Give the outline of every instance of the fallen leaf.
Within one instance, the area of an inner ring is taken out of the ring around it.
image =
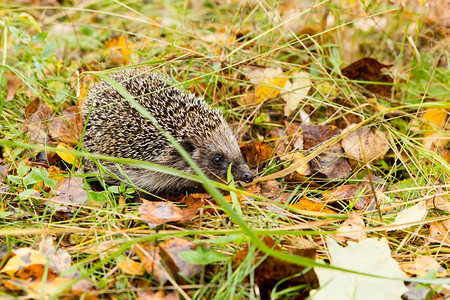
[[[130,48],[131,50],[131,45],[125,36],[113,36],[110,40],[105,43],[106,49],[107,47],[106,59],[105,61],[107,66],[111,67],[118,66],[125,66],[130,63],[131,53]]]
[[[138,276],[144,275],[144,269],[142,263],[140,263],[130,259],[128,259],[121,261],[118,265],[119,269],[125,274],[131,275]]]
[[[341,179],[347,177],[351,171],[351,166],[345,157],[343,157],[344,152],[343,151],[340,143],[336,143],[329,148],[317,157],[309,162],[311,173],[318,172],[324,175],[329,179]],[[320,144],[342,133],[341,130],[335,126],[321,125],[308,125],[304,124],[301,125],[303,138],[303,146],[305,150],[311,149]]]
[[[73,177],[65,178],[65,180],[59,182],[56,187],[52,189],[47,198],[51,200],[49,206],[53,209],[60,214],[63,219],[69,216],[73,211],[69,206],[72,204],[84,205],[88,199],[87,193],[84,187],[83,177]],[[74,175],[78,175],[81,174],[81,171],[77,171]]]
[[[367,235],[365,231],[366,227],[364,222],[360,216],[356,213],[352,213],[347,220],[342,223],[336,231],[338,232],[335,235],[337,241],[343,242],[348,240],[358,242],[367,238]]]
[[[305,150],[310,149],[338,135],[340,135],[342,131],[338,128],[334,126],[324,125],[307,125],[303,124],[301,126],[303,138],[303,146]]]
[[[195,245],[189,240],[181,238],[173,238],[163,243],[156,247],[153,246],[148,243],[141,243],[133,246],[133,250],[139,257],[143,264],[144,268],[148,274],[152,275],[155,280],[161,284],[163,284],[168,280],[167,273],[175,277],[178,283],[184,282],[181,276],[178,275],[178,271],[188,278],[191,278],[200,272],[202,268],[200,265],[194,265],[187,262],[179,257],[178,254],[185,251],[189,251],[195,249]]]
[[[280,182],[279,182],[275,180],[270,180],[262,182],[259,185],[260,191],[259,193],[264,197],[270,199],[274,199],[279,197],[283,191],[283,187]]]
[[[424,137],[428,136],[432,134],[436,131],[440,131],[444,129],[446,124],[446,121],[448,116],[448,112],[444,109],[429,109],[424,113],[423,118],[426,122],[425,122],[423,127],[424,131]]]
[[[421,256],[416,258],[413,262],[407,262],[400,264],[401,269],[406,273],[410,275],[418,276],[423,277],[427,277],[428,272],[432,270],[436,271],[436,277],[441,278],[448,276],[448,272],[444,268],[440,266],[436,259],[431,256]]]
[[[349,158],[353,160],[357,163],[365,164],[364,156],[368,164],[372,164],[381,159],[382,159],[389,149],[389,145],[386,138],[385,133],[382,132],[375,129],[367,128],[362,128],[348,134],[348,135],[343,138],[342,142],[342,146],[345,151],[345,155]],[[350,126],[343,132],[350,130],[354,126]]]
[[[182,212],[180,208],[171,203],[163,202],[152,202],[142,199],[143,203],[140,205],[139,210],[140,215],[143,221],[145,221],[152,229],[162,224],[169,222],[180,221],[183,217]]]
[[[376,278],[318,267],[313,267],[319,279],[320,288],[316,290],[311,291],[310,295],[313,300],[332,299],[357,299],[376,300],[380,299],[387,300],[398,300],[407,290],[403,282],[401,281],[380,278]],[[327,244],[331,259],[331,265],[359,272],[372,274],[384,277],[389,277],[406,278],[406,276],[400,269],[397,262],[391,256],[389,246],[387,241],[384,237],[380,240],[373,238],[365,239],[357,243],[349,241],[347,247],[340,247],[336,241],[327,236]]]
[[[49,262],[49,266],[56,274],[60,274],[71,266],[71,257],[69,253],[61,248],[57,248],[54,244],[54,240],[51,236],[43,235],[39,243],[38,247],[38,251],[47,257],[47,259]]]
[[[261,142],[255,141],[251,141],[251,142],[241,146],[240,149],[245,159],[247,164],[251,167],[258,166],[267,160],[271,158],[273,153],[273,149],[266,144]]]
[[[431,241],[429,242],[433,243],[442,242],[450,245],[450,219],[447,220],[435,222],[430,224],[430,232],[429,237]]]
[[[54,112],[52,108],[43,101],[38,100],[37,105],[34,101],[29,104],[33,107],[28,110],[31,112],[30,117],[26,119],[23,123],[23,131],[30,134],[30,142],[35,143],[42,144],[46,144],[49,139],[47,132],[47,122],[52,116]]]
[[[446,197],[442,196],[436,196],[434,197],[426,200],[426,208],[429,209],[437,209],[450,213],[450,202]]]
[[[306,197],[302,197],[302,198],[295,203],[296,204],[288,205],[291,207],[300,210],[308,211],[312,211],[326,213],[335,214],[335,212],[325,206],[325,205],[312,200]]]
[[[80,136],[83,128],[83,124],[81,115],[78,110],[77,106],[72,106],[65,109],[60,117],[56,117],[51,121],[49,131],[50,135],[53,139],[70,145],[75,146],[80,139]]]
[[[248,76],[251,82],[256,85],[256,105],[262,102],[273,98],[279,95],[281,91],[284,87],[288,79],[287,77],[281,77],[282,72],[281,68],[267,68],[263,69],[256,69],[249,72]]]
[[[275,128],[270,131],[271,135],[275,140],[275,150],[278,155],[282,156],[287,153],[293,150],[303,150],[303,141],[302,128],[298,124],[286,122],[285,123],[286,128],[284,130],[281,128]]]
[[[423,131],[424,137],[422,141],[422,144],[425,148],[435,152],[443,152],[444,148],[446,147],[450,140],[450,136],[448,131],[446,127],[448,114],[447,110],[441,109],[429,109],[424,113],[423,117],[426,122],[424,123],[423,127]]]
[[[58,143],[56,149],[62,150],[66,150],[66,151],[59,151],[57,150],[55,151],[61,159],[62,159],[67,163],[73,165],[75,165],[76,168],[79,168],[79,161],[74,153],[66,152],[67,151],[72,151],[76,152],[76,150],[68,145],[64,143]]]
[[[296,72],[292,74],[292,79],[287,81],[284,87],[285,93],[284,91],[281,97],[287,103],[284,107],[284,115],[287,116],[291,115],[294,112],[296,112],[298,106],[301,102],[307,95],[312,85],[312,82],[310,78],[310,74],[305,72]]]
[[[186,196],[185,196],[181,203],[186,205],[186,207],[181,208],[181,211],[182,217],[181,221],[185,221],[192,220],[197,214],[199,210],[203,207],[205,203],[205,199],[206,199],[211,196],[208,194],[191,194]]]
[[[6,89],[7,93],[5,100],[5,102],[8,102],[12,100],[20,87],[22,83],[22,79],[17,76],[16,74],[10,72],[6,72],[3,74],[5,74],[7,81]]]
[[[137,300],[179,300],[179,298],[177,292],[172,292],[168,294],[165,294],[164,291],[159,291],[155,292],[142,290],[138,290],[137,292],[138,296]]]
[[[352,203],[354,208],[360,210],[367,208],[371,204],[373,200],[373,196],[370,187],[368,183],[364,182],[364,183],[357,185],[344,185],[327,191],[322,194],[324,201],[328,202],[343,201],[347,203]]]
[[[76,250],[82,253],[93,254],[99,254],[100,258],[103,259],[107,256],[119,250],[120,246],[117,241],[112,240],[114,241],[104,241],[98,242],[94,244],[89,245],[89,246],[77,249]]]
[[[395,221],[390,225],[393,227],[388,230],[396,230],[406,228],[412,225],[406,225],[404,224],[415,222],[417,222],[422,220],[426,217],[427,213],[426,202],[422,201],[417,204],[413,206],[403,210],[399,212],[395,219]]]
[[[262,299],[270,298],[265,295],[264,294],[269,293],[278,282],[282,279],[291,278],[284,284],[288,286],[297,286],[301,284],[308,284],[312,286],[317,286],[317,276],[310,270],[304,274],[301,273],[305,271],[306,267],[269,256],[259,250],[255,253],[251,253],[253,260],[252,265],[256,266],[254,273],[254,280],[257,285],[262,291],[263,295]],[[249,254],[249,246],[246,242],[233,257],[233,267],[236,268],[246,259]],[[296,249],[290,248],[288,251],[289,254],[307,258],[314,260],[316,255],[316,249]],[[264,236],[263,241],[267,246],[275,250],[281,251],[281,248],[276,244],[272,238],[268,236]],[[300,276],[293,276],[298,274],[303,274]]]
[[[393,83],[393,78],[389,75],[381,73],[381,69],[385,68],[389,68],[393,65],[385,65],[372,58],[363,58],[354,62],[348,66],[342,69],[342,74],[346,77],[353,80],[359,80],[376,82],[381,83]],[[390,97],[392,93],[392,85],[384,85],[373,83],[375,84],[364,84],[365,88],[370,91],[381,96]]]
[[[34,250],[30,248],[19,248],[12,252],[13,256],[11,257],[0,271],[0,273],[5,273],[10,276],[14,276],[16,272],[25,268],[31,265],[43,265],[45,266],[47,262],[47,258],[42,254],[38,251]]]
[[[295,162],[300,161],[305,157],[304,155],[298,152],[294,152],[289,154],[284,157],[285,160],[289,161],[294,164]],[[298,174],[303,175],[307,175],[311,174],[311,171],[308,164],[302,164],[304,165],[299,165],[295,170]]]

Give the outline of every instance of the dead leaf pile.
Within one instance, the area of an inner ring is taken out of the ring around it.
[[[81,274],[77,273],[70,275],[61,275],[64,271],[71,267],[71,258],[70,254],[63,250],[55,247],[53,239],[48,236],[43,236],[37,248],[38,249],[26,248],[13,249],[7,258],[5,263],[0,271],[0,274],[6,275],[10,279],[4,279],[1,283],[2,287],[10,291],[19,292],[23,292],[27,298],[39,298],[43,296],[46,298],[57,294],[62,295],[68,292],[74,295],[84,295],[89,299],[98,299],[97,297],[89,293],[93,291],[93,286],[83,279],[72,285],[71,281],[77,278]]]

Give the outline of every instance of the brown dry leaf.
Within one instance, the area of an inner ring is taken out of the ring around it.
[[[323,125],[306,125],[301,125],[303,138],[303,146],[305,150],[307,150],[316,146],[327,140],[328,140],[340,134],[341,134],[341,130],[335,126]]]
[[[331,124],[337,127],[342,130],[343,130],[352,124],[357,124],[361,122],[362,118],[355,110],[355,106],[352,102],[347,99],[338,96],[332,101],[338,106],[330,106],[332,105],[326,107],[326,116],[331,120]],[[368,98],[367,101],[371,103],[371,99],[376,102],[375,98]],[[346,107],[347,109],[343,111],[342,107]],[[381,111],[385,111],[385,107],[384,109]]]
[[[55,277],[57,278],[51,279],[51,281],[48,277],[46,282],[38,281],[16,281],[10,280],[9,283],[11,284],[15,284],[20,287],[26,291],[25,299],[46,299],[53,298],[60,293],[65,291],[60,289],[68,282],[72,280],[68,278]],[[70,286],[65,286],[65,290],[70,289]]]
[[[71,266],[71,258],[70,254],[66,251],[60,248],[56,248],[53,238],[50,236],[42,235],[40,243],[39,241],[38,250],[39,252],[46,256],[49,262],[49,266],[52,270],[58,274],[60,274]]]
[[[443,196],[435,196],[434,198],[428,199],[426,201],[426,208],[429,209],[438,209],[446,212],[450,212],[450,201],[446,198]]]
[[[106,256],[111,254],[119,250],[120,246],[117,241],[112,240],[114,241],[107,241],[97,242],[97,243],[83,248],[77,249],[76,250],[82,253],[93,254],[99,254],[101,259],[104,259]]]
[[[343,138],[342,142],[342,146],[345,151],[345,155],[349,158],[356,161],[356,163],[360,163],[365,164],[364,156],[368,164],[374,163],[383,158],[389,149],[389,145],[384,133],[375,129],[369,128],[362,128],[352,132]],[[353,126],[349,126],[345,131],[351,130]]]
[[[169,222],[174,222],[179,221],[183,219],[182,210],[178,207],[171,203],[163,202],[152,202],[142,199],[143,203],[140,205],[139,210],[140,215],[143,221],[147,223],[152,229],[162,224]]]
[[[281,97],[287,103],[284,107],[284,115],[287,116],[291,115],[294,112],[296,112],[298,106],[301,102],[307,95],[312,85],[312,82],[310,78],[310,74],[305,72],[296,72],[292,74],[292,79],[287,81],[284,87],[285,93],[284,91]]]
[[[67,108],[62,112],[62,116],[55,118],[51,121],[49,131],[50,135],[53,139],[70,145],[75,146],[80,138],[83,128],[83,124],[81,114],[77,106],[72,106]]]
[[[443,242],[450,245],[450,219],[447,220],[435,222],[430,224],[430,231],[429,238],[431,239],[430,243],[436,243],[436,241]]]
[[[29,133],[30,137],[30,142],[35,143],[45,144],[49,139],[47,132],[47,128],[46,123],[52,116],[54,112],[52,108],[43,101],[35,100],[29,104],[29,106],[25,109],[30,115],[23,123],[23,131]]]
[[[59,182],[64,180],[66,178],[62,176],[59,175],[67,174],[67,172],[65,170],[64,172],[56,166],[55,165],[51,165],[47,170],[51,179],[57,180]]]
[[[142,263],[144,268],[148,274],[152,275],[154,280],[155,280],[161,284],[164,284],[168,279],[165,272],[162,271],[166,270],[170,274],[176,274],[177,270],[175,268],[174,270],[170,269],[170,265],[165,268],[161,259],[158,248],[153,246],[149,243],[141,243],[133,245],[133,250],[139,257]]]
[[[138,296],[137,300],[179,300],[179,296],[178,296],[177,292],[172,292],[168,294],[166,294],[162,291],[155,292],[147,291],[142,291],[138,290]]]
[[[201,265],[192,264],[182,259],[178,255],[179,253],[194,250],[198,247],[188,239],[180,238],[174,238],[169,240],[159,245],[159,249],[163,251],[159,253],[161,254],[164,259],[167,254],[175,264],[181,273],[183,273],[187,278],[191,278],[195,275],[200,273],[202,268]]]
[[[302,130],[299,125],[294,123],[284,122],[286,127],[284,130],[280,128],[275,128],[270,131],[271,135],[275,139],[275,145],[276,153],[281,156],[293,150],[303,150],[303,139]]]
[[[302,272],[307,267],[305,267],[269,256],[265,258],[261,263],[261,261],[266,255],[258,250],[254,256],[253,265],[259,264],[254,271],[255,276],[254,280],[257,285],[266,292],[271,290],[276,283],[281,280]],[[294,286],[307,283],[316,286],[318,282],[317,279],[312,269],[305,274],[291,279],[286,283],[290,286]],[[249,245],[245,244],[233,257],[233,264],[234,268],[240,265],[246,258],[249,253]],[[316,249],[294,249],[290,248],[288,253],[299,256],[308,258],[314,260],[316,255]],[[270,236],[265,236],[262,241],[268,246],[275,250],[281,251],[281,249]]]
[[[325,192],[322,194],[324,201],[329,202],[342,201],[342,200],[348,203],[350,202],[354,202],[354,208],[359,210],[367,208],[371,204],[373,200],[373,196],[370,187],[368,183],[363,183],[359,185],[344,185]],[[354,201],[357,199],[356,203]]]
[[[161,244],[156,248],[148,243],[137,244],[133,246],[133,250],[140,258],[147,273],[153,275],[155,280],[162,284],[163,284],[168,280],[166,273],[173,275],[179,284],[185,281],[178,275],[178,271],[182,273],[188,278],[192,278],[194,275],[199,273],[202,269],[200,265],[193,265],[179,258],[178,254],[185,251],[195,250],[195,245],[189,240],[181,238],[173,238]]]
[[[52,200],[49,205],[51,208],[55,209],[57,213],[60,213],[62,218],[65,218],[73,212],[69,205],[74,204],[83,205],[88,200],[87,193],[84,187],[83,178],[79,177],[69,177],[59,182],[55,188],[49,193],[48,199]],[[78,171],[73,175],[80,175],[82,171]]]
[[[309,161],[309,165],[311,172],[318,172],[324,175],[329,179],[341,179],[347,177],[351,171],[351,166],[345,157],[343,157],[344,152],[343,151],[340,143],[336,143],[328,148],[327,150],[313,160]],[[303,138],[303,146],[306,151],[342,133],[341,130],[335,126],[323,125],[307,125],[301,125]]]
[[[186,205],[186,207],[181,208],[182,217],[181,221],[185,221],[192,220],[197,214],[200,209],[204,206],[205,200],[209,198],[211,196],[208,194],[190,194],[183,198],[184,199],[180,202]]]
[[[11,101],[14,97],[22,83],[22,79],[19,78],[16,74],[9,72],[5,72],[6,80],[7,78],[7,83],[6,87],[7,95],[5,99],[5,102]]]
[[[401,269],[409,275],[415,276],[426,277],[430,270],[434,270],[436,273],[436,277],[441,278],[448,276],[448,272],[444,268],[440,266],[436,259],[431,256],[421,256],[416,258],[413,262],[406,262],[400,264]]]
[[[282,77],[282,72],[281,68],[267,68],[263,69],[255,69],[249,72],[248,76],[251,82],[256,85],[256,105],[264,101],[274,98],[279,95],[281,91],[284,87],[288,79],[287,77]]]
[[[125,66],[130,63],[131,53],[130,48],[131,50],[131,44],[125,36],[113,36],[109,41],[104,44],[108,48],[107,55],[105,61],[106,65],[111,67],[116,66]]]
[[[262,182],[259,184],[260,190],[260,195],[266,198],[270,199],[274,199],[279,197],[283,191],[284,190],[282,184],[275,180],[267,180],[269,181]]]
[[[367,238],[367,235],[365,231],[365,224],[361,217],[356,213],[352,213],[346,221],[344,221],[336,231],[338,232],[335,236],[337,241],[342,242],[349,240],[358,242],[362,240]]]
[[[0,165],[0,183],[4,182],[4,178],[6,178],[8,174],[9,168],[10,170],[10,165],[8,164],[6,165]]]
[[[125,274],[131,275],[138,276],[144,275],[144,269],[142,263],[140,263],[130,259],[126,259],[118,264],[119,269]]]
[[[378,82],[385,83],[393,83],[393,78],[389,75],[381,73],[381,69],[385,68],[389,68],[393,65],[386,65],[382,64],[376,60],[371,58],[363,58],[359,60],[354,62],[348,66],[342,69],[342,74],[346,77],[352,80],[358,80]],[[370,91],[381,96],[390,97],[392,93],[392,85],[368,84],[364,87]]]
[[[302,197],[299,201],[292,205],[288,205],[291,207],[300,210],[308,211],[312,211],[326,213],[335,214],[335,212],[325,206],[325,205],[312,200],[306,197]]]
[[[251,167],[258,166],[267,160],[271,158],[273,153],[273,149],[266,144],[262,142],[256,141],[252,141],[249,143],[241,146],[240,149],[245,159],[247,164]]]

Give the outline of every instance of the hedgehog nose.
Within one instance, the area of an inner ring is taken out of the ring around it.
[[[253,174],[249,171],[245,171],[243,174],[242,179],[245,183],[249,183],[253,181]]]

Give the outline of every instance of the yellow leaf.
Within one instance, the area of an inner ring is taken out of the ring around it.
[[[446,110],[440,109],[429,109],[431,110],[427,110],[424,114],[423,117],[426,122],[424,129],[425,129],[424,136],[429,136],[435,133],[435,131],[442,130],[445,125],[447,117],[448,114]]]
[[[9,275],[9,276],[13,276],[17,271],[25,267],[33,264],[37,264],[46,265],[47,261],[46,257],[37,251],[30,248],[21,248],[14,251],[15,256],[8,260],[6,264],[0,272],[1,273],[5,273]]]
[[[118,267],[120,268],[123,273],[130,275],[143,275],[144,273],[144,271],[143,264],[130,259],[127,259],[119,263]]]
[[[277,96],[281,91],[284,87],[288,79],[289,78],[284,78],[277,77],[273,78],[269,78],[264,82],[259,85],[256,91],[256,104],[258,104],[265,100],[271,99]]]
[[[56,150],[56,152],[61,159],[70,164],[75,165],[78,169],[79,165],[79,162],[74,154],[67,152],[60,151]],[[55,148],[63,150],[69,150],[76,151],[76,150],[66,144],[62,143],[58,143],[57,147]]]
[[[131,55],[130,47],[131,45],[127,40],[125,36],[114,36],[109,41],[104,44],[108,48],[107,51],[108,56],[107,57],[108,63],[115,66],[121,66],[128,65],[130,61]]]

